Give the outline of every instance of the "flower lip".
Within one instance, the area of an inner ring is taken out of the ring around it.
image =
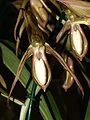
[[[83,50],[82,45],[83,44],[82,41],[83,43],[82,39],[83,39],[81,34],[79,30],[78,29],[77,25],[76,24],[72,26],[71,25],[71,29],[72,33],[71,32],[72,36],[72,40],[73,48],[77,53],[77,54],[81,55],[82,53],[82,48]]]
[[[76,55],[81,61],[85,55],[86,55],[88,47],[88,43],[85,35],[82,30],[82,29],[79,24],[71,24],[71,45],[72,49]]]
[[[39,58],[36,59],[34,65],[35,63],[35,71],[36,77],[41,84],[41,85],[45,85],[46,83],[47,76],[46,71],[46,67],[44,62],[41,58],[37,59]]]
[[[45,52],[45,47],[44,46],[37,49],[35,50],[37,51],[34,51],[32,62],[33,66],[32,64],[32,74],[35,81],[41,88],[45,91],[49,84],[51,80],[51,71],[48,63],[44,52]]]

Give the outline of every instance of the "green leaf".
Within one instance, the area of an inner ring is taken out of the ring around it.
[[[90,120],[90,97],[89,100],[86,113],[85,120]]]
[[[19,120],[25,120],[26,119],[26,115],[27,113],[30,100],[28,97],[25,102],[26,103],[22,105],[20,113],[20,117]]]
[[[43,95],[41,95],[40,99],[41,99],[39,107],[40,111],[41,114],[44,120],[53,120],[53,118],[50,112],[46,102]]]
[[[61,118],[59,110],[53,97],[50,91],[49,91],[46,93],[50,104],[54,115],[55,116],[55,120],[62,120],[62,118]]]
[[[0,43],[0,47],[2,51],[2,54],[3,62],[10,71],[15,75],[16,75],[16,71],[20,61],[19,60],[13,52],[4,45],[5,44]],[[30,77],[30,72],[27,70],[25,66],[24,67],[19,78],[20,81],[25,88],[26,86],[26,85]]]
[[[4,45],[5,44],[0,43],[0,46],[2,53],[3,62],[8,69],[15,75],[16,75],[16,71],[20,61],[13,52]],[[30,73],[25,66],[24,66],[19,78],[19,80],[24,87],[26,88],[26,86],[30,77]],[[31,80],[29,87],[28,85],[27,91],[30,93],[31,91],[32,82]],[[37,87],[36,91],[36,95],[40,90],[41,89],[38,85]],[[29,62],[28,64],[30,65]]]
[[[4,45],[5,44],[0,43],[0,46],[2,53],[3,62],[10,71],[15,75],[16,75],[16,71],[20,61],[19,60],[13,52]],[[41,114],[44,120],[53,120],[53,119],[48,107],[44,98],[42,94],[41,97],[41,99],[39,107],[40,111]],[[24,87],[26,88],[27,83],[30,77],[30,73],[25,66],[24,67],[19,78],[19,80]],[[27,90],[28,90],[29,94],[31,92],[32,84],[32,80],[31,82]],[[35,95],[36,94],[39,92],[41,88],[38,86],[37,87]]]
[[[9,40],[6,39],[2,40],[4,39],[0,39],[0,42],[9,47],[10,49],[15,50],[16,47],[14,46],[16,46],[14,42],[13,40],[13,42]]]
[[[3,79],[2,75],[0,75],[0,83],[6,90],[7,88],[4,78]]]

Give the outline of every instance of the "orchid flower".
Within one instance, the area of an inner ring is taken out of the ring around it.
[[[48,86],[49,86],[51,79],[51,72],[50,67],[46,58],[46,53],[49,54],[53,55],[59,62],[64,68],[65,70],[69,72],[69,74],[73,77],[80,89],[82,93],[83,94],[84,94],[83,89],[79,81],[72,71],[65,62],[61,55],[57,53],[49,44],[45,42],[44,37],[42,32],[33,21],[33,18],[31,18],[31,15],[24,11],[23,10],[24,14],[23,14],[26,21],[26,28],[28,35],[28,37],[30,37],[31,42],[29,46],[23,56],[18,67],[16,74],[16,76],[13,83],[10,91],[9,96],[10,97],[13,90],[15,86],[20,74],[27,59],[29,59],[32,55],[32,76],[34,81],[45,91]],[[32,29],[30,32],[29,29],[29,25]]]

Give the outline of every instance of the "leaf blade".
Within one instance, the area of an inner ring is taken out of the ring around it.
[[[15,75],[16,75],[16,71],[18,67],[20,61],[19,60],[13,52],[3,44],[1,43],[0,42],[0,47],[2,51],[2,54],[3,62],[8,69]],[[20,76],[19,79],[23,86],[26,87],[26,85],[30,77],[30,73],[25,66],[24,67]]]
[[[50,112],[46,102],[43,95],[41,95],[40,99],[41,97],[41,99],[39,107],[40,111],[41,114],[44,120],[54,120]]]
[[[86,113],[85,120],[90,120],[90,97],[89,99],[87,109]]]
[[[53,112],[56,120],[62,120],[59,110],[53,97],[50,91],[48,91],[47,94],[48,99],[51,106]]]

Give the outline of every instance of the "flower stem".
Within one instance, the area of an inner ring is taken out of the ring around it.
[[[28,110],[27,119],[28,120],[32,119],[31,118],[31,114],[33,102],[35,99],[34,100],[35,95],[36,87],[37,86],[35,82],[33,81],[32,89],[31,94],[28,95],[28,96],[30,99]]]

